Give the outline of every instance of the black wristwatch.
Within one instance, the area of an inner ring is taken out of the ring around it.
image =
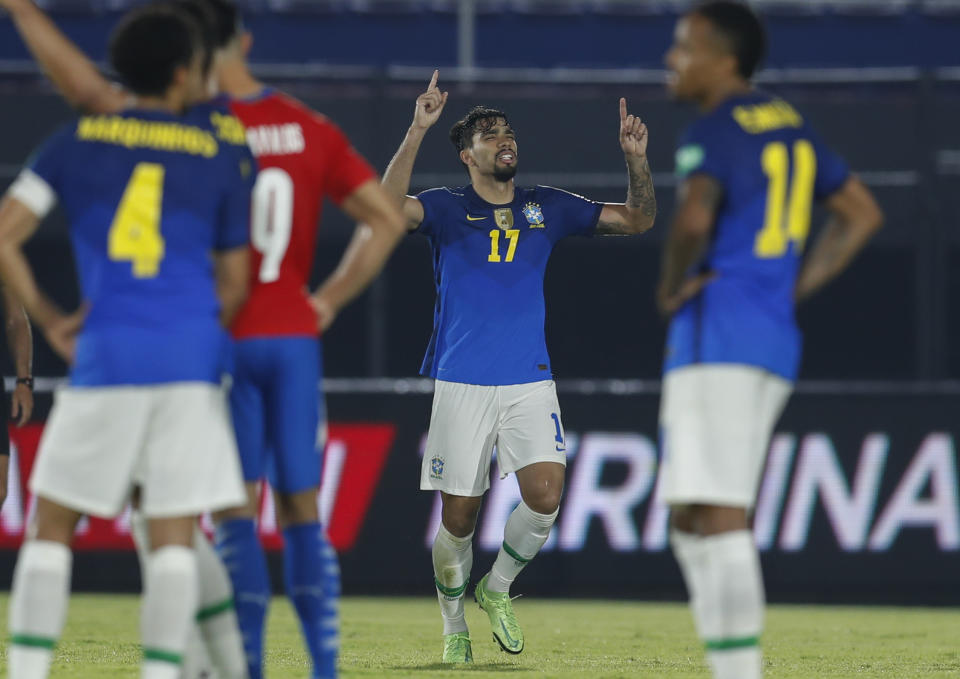
[[[17,377],[16,380],[16,384],[24,384],[32,391],[34,387],[34,377]]]

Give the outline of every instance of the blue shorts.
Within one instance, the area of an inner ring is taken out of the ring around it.
[[[310,337],[248,338],[234,342],[234,383],[229,398],[245,482],[256,482],[266,477],[275,490],[285,493],[297,493],[320,485],[324,433],[323,400],[320,388],[322,362],[320,340]]]

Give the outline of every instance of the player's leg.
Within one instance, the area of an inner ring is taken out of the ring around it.
[[[232,419],[246,487],[247,503],[215,514],[215,542],[217,550],[229,573],[250,679],[262,678],[264,627],[267,609],[272,593],[264,551],[257,532],[256,517],[259,506],[259,483],[265,472],[265,420],[262,387],[263,359],[259,339],[235,342],[235,373],[229,399]]]
[[[473,559],[472,538],[483,495],[489,487],[489,469],[499,416],[497,388],[436,381],[431,420],[421,471],[421,489],[441,491],[442,507],[441,521],[432,549],[435,583],[443,621],[444,648],[443,661],[453,663],[472,662],[472,648],[464,614],[464,597],[469,582]]]
[[[662,497],[672,506],[671,544],[687,585],[694,620],[716,679],[754,679],[762,676],[759,640],[763,627],[764,595],[759,559],[748,521],[772,430],[790,392],[787,382],[752,368],[737,366],[697,366],[670,372],[665,380],[661,414],[663,457],[660,480]]]
[[[149,403],[141,388],[74,389],[59,390],[45,429],[29,485],[31,491],[38,499],[35,517],[19,555],[14,578],[9,614],[9,628],[12,643],[9,650],[10,676],[25,679],[36,679],[47,676],[54,642],[62,632],[67,606],[72,559],[69,547],[76,524],[82,514],[110,517],[118,515],[128,496],[133,467],[139,450]]]
[[[17,679],[43,679],[48,676],[54,647],[62,632],[66,616],[69,597],[72,557],[69,545],[81,514],[38,496],[34,524],[34,534],[21,546],[13,577],[9,614],[10,643],[8,653],[8,675]]]
[[[145,452],[134,476],[141,487],[141,509],[149,523],[151,552],[146,569],[143,626],[145,654],[144,677],[178,677],[181,667],[175,662],[183,653],[199,609],[199,567],[195,547],[198,514],[243,505],[245,497],[236,444],[230,427],[225,394],[218,384],[186,383],[154,387],[150,424],[145,436]]]
[[[143,577],[143,601],[141,611],[141,634],[144,656],[141,679],[180,679],[184,655],[197,610],[198,596],[197,562],[192,545],[196,516],[179,517],[148,519],[149,540],[152,548],[146,559]]]
[[[555,387],[551,380],[527,385],[517,385],[504,388],[504,412],[497,443],[500,474],[516,473],[522,500],[506,522],[503,542],[490,573],[478,583],[475,596],[489,617],[495,638],[504,650],[511,653],[520,653],[524,646],[524,638],[510,600],[509,590],[515,578],[538,553],[547,539],[558,514],[565,473],[565,444]]]
[[[312,676],[316,679],[336,676],[336,666],[339,647],[338,604],[339,592],[339,566],[319,518],[317,499],[321,473],[322,440],[320,416],[322,395],[318,387],[321,374],[319,342],[314,338],[283,338],[272,340],[274,361],[265,401],[268,447],[274,454],[267,474],[276,493],[277,518],[284,535],[284,576],[286,591],[298,616],[304,640],[313,664]]]

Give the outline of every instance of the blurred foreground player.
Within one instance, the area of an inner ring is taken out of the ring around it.
[[[479,580],[473,595],[490,620],[494,639],[507,653],[521,653],[525,639],[512,607],[509,591],[514,579],[542,548],[557,517],[564,483],[566,451],[559,406],[545,342],[543,282],[546,265],[555,243],[568,236],[641,234],[653,226],[656,204],[646,152],[648,133],[640,118],[627,114],[626,100],[620,99],[619,141],[627,169],[628,186],[625,204],[598,203],[553,187],[515,187],[519,155],[515,134],[503,112],[477,106],[451,128],[450,137],[471,183],[457,188],[437,188],[406,197],[417,152],[427,130],[437,122],[448,97],[438,89],[436,71],[425,93],[417,99],[413,122],[385,174],[383,184],[401,202],[408,229],[426,235],[433,249],[437,296],[434,331],[420,372],[436,379],[432,415],[422,466],[420,489],[441,491],[442,519],[433,547],[434,577],[443,620],[444,663],[472,662],[472,646],[464,616],[463,601],[472,568],[472,539],[483,496],[489,487],[489,470],[495,446],[501,475],[515,473],[523,500],[508,518],[501,548],[490,572]]]
[[[241,120],[260,168],[253,196],[251,294],[232,327],[236,340],[236,371],[230,402],[248,490],[247,506],[218,516],[217,543],[230,572],[251,678],[262,677],[263,629],[271,591],[264,557],[255,526],[259,481],[267,476],[277,494],[277,518],[285,536],[285,583],[299,617],[316,677],[334,676],[338,646],[337,625],[338,569],[336,557],[319,522],[317,499],[321,467],[322,429],[319,414],[322,409],[320,344],[316,332],[332,323],[339,309],[363,290],[381,268],[404,231],[399,212],[380,187],[374,172],[332,122],[253,78],[245,61],[253,39],[244,29],[237,8],[227,0],[177,0],[184,5],[195,4],[214,15],[217,47],[216,70],[218,83],[232,112]],[[0,0],[12,13],[24,40],[70,102],[96,112],[116,112],[130,106],[131,95],[109,83],[33,4],[24,0]],[[361,223],[336,273],[311,297],[306,291],[313,265],[320,211],[325,195]]]
[[[869,191],[822,142],[791,104],[753,89],[749,80],[766,51],[762,23],[746,5],[730,2],[705,2],[680,19],[667,58],[671,94],[698,106],[702,115],[686,132],[677,152],[678,203],[666,242],[657,300],[662,313],[670,318],[660,416],[663,458],[659,480],[661,497],[671,506],[671,544],[686,582],[696,626],[716,679],[756,679],[761,676],[760,638],[764,614],[764,594],[759,559],[748,521],[774,426],[789,396],[799,365],[801,338],[794,319],[795,302],[807,298],[844,270],[881,225],[882,216]],[[814,201],[823,201],[831,216],[807,256],[803,257]]]
[[[128,14],[115,32],[110,51],[113,66],[137,99],[136,108],[110,116],[85,116],[50,138],[14,183],[0,206],[0,274],[59,354],[72,364],[69,386],[58,392],[29,484],[37,500],[36,515],[18,559],[10,605],[9,677],[31,679],[48,676],[53,647],[64,623],[69,592],[72,536],[82,514],[115,518],[123,509],[135,484],[139,486],[153,550],[146,561],[141,629],[144,651],[142,678],[176,679],[197,608],[197,564],[192,546],[197,515],[245,502],[236,447],[220,382],[229,340],[224,329],[245,297],[249,264],[247,232],[254,160],[244,148],[220,142],[216,129],[180,115],[207,94],[205,66],[209,61],[194,21],[173,9],[155,6]],[[68,216],[85,306],[67,316],[39,290],[21,248],[59,197]]]

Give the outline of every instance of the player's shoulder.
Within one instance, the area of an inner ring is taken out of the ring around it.
[[[438,204],[445,203],[462,203],[466,201],[467,197],[465,187],[434,187],[421,192],[415,195],[420,200]]]
[[[247,145],[246,131],[243,124],[233,111],[230,99],[224,96],[218,96],[208,101],[191,107],[184,116],[184,120],[190,123],[214,132],[218,141],[229,146],[240,147],[246,149]]]
[[[594,202],[589,199],[577,193],[563,189],[546,185],[537,185],[533,187],[525,189],[519,189],[522,200],[537,200],[543,202],[555,202],[573,201]]]

